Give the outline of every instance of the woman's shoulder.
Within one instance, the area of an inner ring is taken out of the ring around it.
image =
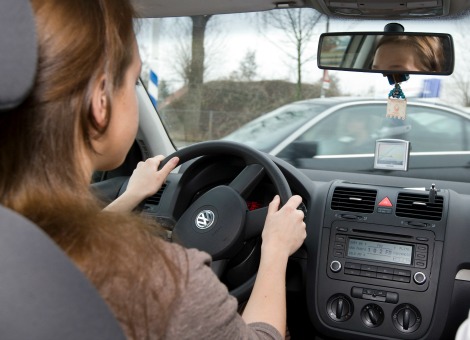
[[[197,268],[210,267],[211,261],[211,257],[208,253],[192,248],[185,248],[184,246],[161,239],[158,240],[160,249],[176,264],[181,268],[187,267],[187,271],[193,271]]]

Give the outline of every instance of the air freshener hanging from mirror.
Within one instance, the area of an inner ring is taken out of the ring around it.
[[[400,83],[395,83],[394,88],[390,92],[388,98],[387,105],[387,109],[386,118],[394,118],[404,120],[406,119],[406,109],[407,101],[403,92],[399,84]]]

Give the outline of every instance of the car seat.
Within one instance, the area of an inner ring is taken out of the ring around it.
[[[41,340],[70,339],[125,339],[122,329],[104,301],[93,286],[64,253],[46,234],[30,221],[16,213],[0,205],[0,338],[4,340],[37,339]],[[37,59],[37,48],[34,19],[29,0],[1,0],[0,5],[0,114],[11,114],[10,110],[20,104],[28,94],[34,82]]]

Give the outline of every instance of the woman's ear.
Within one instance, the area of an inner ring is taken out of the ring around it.
[[[101,127],[106,126],[108,117],[107,112],[108,102],[107,104],[106,87],[106,76],[103,74],[98,80],[95,85],[93,89],[92,98],[92,113],[97,124]]]

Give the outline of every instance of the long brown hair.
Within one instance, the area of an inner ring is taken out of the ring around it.
[[[39,49],[38,71],[33,92],[19,108],[0,116],[0,203],[22,214],[39,225],[61,246],[94,283],[110,305],[130,337],[145,337],[164,333],[171,305],[178,292],[176,282],[182,280],[180,272],[170,258],[160,247],[166,246],[155,239],[154,231],[158,226],[148,227],[147,222],[137,217],[102,212],[100,204],[89,191],[87,178],[80,163],[80,153],[84,148],[93,153],[91,139],[106,132],[107,124],[101,126],[95,121],[91,107],[91,92],[94,84],[101,75],[106,74],[106,94],[110,105],[114,93],[122,85],[125,73],[131,62],[134,39],[133,20],[135,13],[129,0],[31,0],[36,20]],[[162,311],[158,316],[150,315],[148,302],[153,304]],[[165,294],[157,294],[159,284],[166,281]],[[111,105],[107,106],[107,123],[111,117]]]

